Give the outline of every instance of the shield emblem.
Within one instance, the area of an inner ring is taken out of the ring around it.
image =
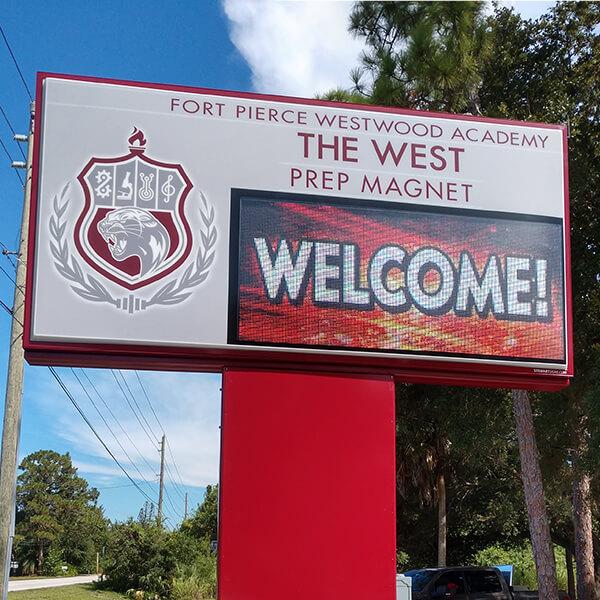
[[[145,155],[145,138],[137,128],[129,139],[129,155],[113,158],[92,158],[77,177],[85,194],[85,205],[75,227],[75,244],[83,259],[99,273],[128,290],[135,290],[161,279],[176,270],[189,256],[192,245],[191,230],[184,211],[184,202],[193,185],[180,165],[158,162]]]

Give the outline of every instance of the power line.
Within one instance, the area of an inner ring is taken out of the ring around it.
[[[71,402],[77,410],[88,426],[114,461],[119,467],[130,481],[147,500],[152,503],[155,502],[146,493],[132,478],[111,451],[94,428],[93,426],[66,386],[53,367],[47,367]]]
[[[168,438],[166,438],[167,448],[168,451],[171,458],[173,462],[173,465],[178,476],[179,480],[180,483],[183,488],[185,488],[185,484],[184,484],[181,476],[178,469],[169,443]]]
[[[175,507],[170,497],[166,488],[165,487],[164,493],[165,491],[165,496],[172,509],[173,512],[177,518],[182,518],[183,516]]]
[[[1,307],[9,314],[14,318],[19,325],[23,326],[23,325],[19,320],[15,318],[13,314],[13,310],[0,299],[0,307]],[[14,284],[16,285],[14,278],[10,275],[0,266],[0,271],[4,273],[9,280]],[[2,245],[3,247],[3,245],[0,241],[0,245]]]
[[[132,485],[132,484],[121,484],[123,485],[107,486],[97,487],[95,488],[99,491],[110,489],[128,488],[133,486]]]
[[[5,274],[7,278],[10,282],[15,284],[16,287],[17,283],[16,279],[1,266],[0,267],[0,271]],[[21,291],[25,296],[25,291],[24,286],[21,286]],[[4,248],[6,248],[2,242],[0,242],[0,245]],[[9,258],[9,263],[13,264],[12,261],[11,262]]]
[[[110,407],[98,390],[92,381],[87,373],[82,369],[81,371],[88,381],[92,388],[96,394],[100,399],[106,409],[115,421],[132,446],[134,447],[138,454],[142,459],[151,471],[154,471],[155,469],[147,460],[133,441],[119,420],[112,411]]]
[[[162,424],[153,406],[149,396],[137,371],[134,371],[140,388],[160,429],[164,433],[165,429]],[[185,492],[182,491],[174,479],[169,465],[165,462],[166,475],[173,486],[173,489],[185,500]],[[185,490],[185,486],[176,463],[174,456],[167,437],[165,436],[166,443],[168,452],[171,458],[174,467],[179,479],[181,487]],[[173,505],[165,487],[165,493],[170,504]],[[183,516],[177,513],[178,517]],[[172,508],[177,512],[174,507]]]
[[[153,407],[149,397],[147,393],[139,375],[137,371],[134,371],[141,389],[156,420],[159,426],[160,430],[164,433],[164,428],[161,423]]]
[[[115,434],[102,413],[98,408],[96,404],[93,399],[73,368],[71,368],[71,371],[78,382],[107,428],[112,435],[119,446],[129,461],[129,462],[136,470],[140,476],[140,477],[148,486],[152,487],[152,485],[143,475],[140,470],[131,458]]]
[[[120,389],[130,408],[136,418],[142,429],[153,445],[154,445],[158,442],[155,438],[154,441],[144,426],[138,415],[132,405],[122,385],[119,381],[114,370],[111,370],[111,372]]]
[[[5,270],[1,265],[0,267],[0,272],[4,273],[4,274],[16,287],[16,278]],[[0,246],[6,250],[3,252],[7,257],[12,266],[16,268],[16,266],[9,257],[9,251],[7,250],[5,245],[1,242],[0,241]],[[24,286],[21,287],[21,291],[24,295]]]
[[[1,112],[13,135],[13,140],[16,135],[16,133],[14,129],[1,105],[0,106],[0,112]],[[26,160],[26,157],[24,152],[20,144],[17,144],[17,145],[24,160]]]
[[[10,251],[2,241],[0,241],[0,246],[3,250],[2,253],[7,259],[10,263],[12,267],[16,269],[17,265],[17,263],[13,261],[12,256],[17,254],[17,253]]]
[[[152,429],[138,403],[122,371],[119,371],[124,383],[140,414],[142,418],[148,427],[148,428],[152,434],[156,439],[157,444],[159,441],[158,437]]]
[[[136,376],[140,387],[154,416],[154,417],[160,428],[163,433],[165,432],[165,429],[160,421],[148,395],[141,379],[138,372],[134,371]],[[185,489],[185,485],[179,472],[172,450],[169,443],[168,436],[166,438],[167,449],[172,460],[174,467],[179,479],[180,485]]]
[[[12,165],[13,161],[14,162],[12,157],[4,143],[0,137],[0,144],[4,150],[9,159]],[[13,170],[14,170],[20,181],[22,186],[24,186],[24,182],[19,172],[15,167]]]
[[[34,101],[31,93],[24,78],[20,68],[14,55],[7,39],[4,33],[2,26],[0,24],[0,32],[11,56],[19,74],[25,88],[29,97],[30,101]]]
[[[13,315],[13,311],[1,300],[0,301],[0,306],[6,310],[6,312],[12,316]]]
[[[5,274],[8,279],[14,284],[16,285],[16,283],[15,278],[11,275],[1,266],[0,267],[0,271]]]
[[[174,480],[168,464],[165,461],[165,468],[167,477],[173,486],[176,492],[180,494],[182,498],[185,498],[185,493],[180,490],[177,483]]]
[[[11,315],[16,322],[23,327],[23,323],[22,323],[14,316],[13,311],[12,309],[1,300],[0,301],[0,306],[5,309],[6,312]],[[15,280],[0,266],[0,271],[2,271],[12,283],[16,284]]]
[[[160,421],[150,399],[148,395],[141,379],[138,372],[134,371],[136,376],[140,387],[154,416],[154,417],[160,428],[163,433],[165,432],[165,428]],[[177,466],[172,450],[169,443],[168,436],[166,439],[167,449],[173,463],[176,472],[179,479],[180,484],[185,490],[185,485],[182,478]],[[175,486],[175,483],[172,478],[172,482]]]
[[[2,307],[7,313],[11,315],[16,322],[22,327],[23,327],[23,323],[20,322],[13,314],[13,310],[1,300],[0,301],[0,307]]]

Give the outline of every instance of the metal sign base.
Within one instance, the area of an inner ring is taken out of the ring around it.
[[[269,600],[317,598],[328,598],[393,600],[395,596],[395,461],[394,386],[391,378],[350,377],[312,374],[227,370],[224,375],[219,528],[219,600]]]

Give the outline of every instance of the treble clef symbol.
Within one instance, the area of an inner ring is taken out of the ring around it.
[[[161,186],[161,191],[165,196],[164,200],[166,204],[170,204],[171,197],[176,193],[176,189],[171,183],[173,179],[173,175],[169,175],[166,182]]]
[[[142,188],[139,192],[140,198],[145,201],[149,201],[153,199],[154,195],[154,190],[152,190],[150,186],[154,176],[153,172],[152,174],[146,175],[144,173],[140,173],[140,177],[142,181]]]

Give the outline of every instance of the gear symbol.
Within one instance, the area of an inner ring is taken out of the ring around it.
[[[111,194],[112,190],[111,186],[109,184],[112,178],[112,176],[109,171],[105,170],[101,170],[96,173],[95,177],[98,185],[95,189],[97,195],[102,198],[106,198]]]
[[[110,181],[111,177],[110,173],[106,170],[101,170],[96,173],[96,179],[97,183],[104,183]]]

